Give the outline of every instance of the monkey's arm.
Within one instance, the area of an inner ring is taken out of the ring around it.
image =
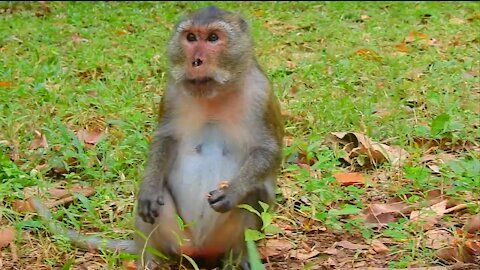
[[[166,128],[165,125],[159,127],[155,135],[151,146],[149,159],[144,174],[143,181],[140,188],[138,198],[138,214],[145,222],[153,224],[156,217],[158,217],[161,211],[161,207],[164,203],[164,198],[166,175],[173,159],[175,154],[173,151],[175,148],[176,141],[165,132]]]
[[[228,186],[220,188],[210,192],[208,200],[213,209],[219,212],[226,212],[241,203],[248,194],[255,191],[259,186],[279,169],[282,158],[283,132],[284,132],[280,109],[278,102],[272,91],[263,115],[256,120],[261,124],[262,129],[258,131],[255,145],[251,149],[244,163],[235,177],[229,181]]]
[[[137,248],[133,240],[119,240],[107,239],[99,237],[82,235],[70,229],[68,229],[62,224],[54,219],[51,213],[45,205],[37,197],[31,198],[31,203],[33,207],[37,212],[47,227],[50,233],[54,235],[61,235],[66,237],[77,247],[87,250],[96,250],[105,249],[113,252],[120,251],[132,254],[137,254],[138,252]]]

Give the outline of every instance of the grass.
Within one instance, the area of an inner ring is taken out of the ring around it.
[[[432,251],[422,244],[425,232],[417,229],[406,217],[391,223],[385,229],[368,229],[356,216],[372,203],[399,197],[411,204],[427,202],[429,191],[440,190],[459,204],[466,203],[468,208],[451,215],[444,215],[439,225],[453,231],[480,210],[480,128],[480,64],[479,53],[480,5],[475,2],[132,2],[50,2],[47,8],[36,2],[1,2],[0,8],[0,150],[0,226],[16,226],[19,259],[4,259],[4,263],[25,267],[34,263],[41,269],[88,266],[92,269],[118,269],[126,255],[85,253],[77,250],[61,237],[48,235],[33,215],[16,212],[12,206],[15,201],[24,199],[23,188],[38,185],[43,191],[61,182],[67,185],[79,184],[95,187],[95,195],[58,208],[54,215],[70,227],[110,237],[132,238],[135,200],[156,118],[156,111],[164,89],[168,68],[165,56],[165,46],[173,26],[181,14],[213,3],[223,8],[241,12],[251,24],[259,61],[271,79],[284,111],[289,144],[285,149],[285,161],[279,183],[278,215],[295,221],[303,236],[288,238],[297,245],[304,242],[321,250],[323,238],[309,232],[316,226],[327,226],[325,233],[334,238],[340,232],[353,242],[367,242],[373,239],[389,239],[390,255],[386,267],[402,267],[443,264]],[[342,152],[325,146],[325,139],[329,132],[360,132],[375,140],[402,147],[410,156],[405,166],[397,168],[385,164],[369,169],[346,166],[338,160]],[[367,176],[370,182],[364,187],[338,185],[334,176],[338,171],[356,170]],[[85,128],[101,130],[104,134],[94,147],[89,147],[77,139],[75,132]],[[427,154],[438,156],[447,153],[453,155],[453,161],[439,165],[439,173],[433,173],[421,160]],[[31,148],[37,130],[41,132],[49,143],[47,147]],[[365,261],[367,254],[349,256],[354,262]],[[318,265],[324,263],[325,257],[319,256],[308,260]],[[282,269],[281,259],[273,260],[272,269]],[[415,143],[419,137],[430,143]]]

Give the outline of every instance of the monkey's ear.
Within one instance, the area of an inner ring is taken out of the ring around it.
[[[241,14],[237,14],[240,28],[242,32],[246,33],[249,32],[249,25],[246,20],[245,20]]]

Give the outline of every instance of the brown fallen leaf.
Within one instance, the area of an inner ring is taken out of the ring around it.
[[[23,212],[33,212],[34,210],[34,209],[30,203],[30,201],[29,201],[18,200],[13,202],[12,207],[15,211],[22,213]]]
[[[285,136],[283,141],[285,146],[291,146],[293,145],[294,137],[290,136]]]
[[[8,245],[12,242],[13,242],[15,235],[15,228],[13,227],[5,227],[7,228],[0,229],[0,248],[6,247]]]
[[[418,137],[414,137],[413,140],[417,147],[425,148],[424,155],[429,154],[433,152],[438,149],[451,152],[460,152],[468,150],[473,150],[478,149],[479,146],[478,143],[473,142],[464,140],[453,140],[450,138],[445,137],[437,139],[426,138]],[[448,161],[448,156],[442,156],[440,153],[440,157],[445,157]],[[456,158],[455,156],[452,158]]]
[[[15,242],[11,241],[13,242],[10,242],[9,246],[10,246],[11,257],[13,262],[18,262],[19,258],[18,251],[18,249],[15,243]]]
[[[471,254],[476,255],[480,255],[480,240],[478,241],[471,240],[467,240],[464,245],[465,249],[465,251]]]
[[[364,216],[365,222],[368,225],[385,225],[396,220],[397,216],[400,216],[408,213],[411,211],[411,207],[406,204],[407,203],[401,202],[394,202],[396,203],[383,204],[379,203],[375,203],[371,204],[368,208],[363,211],[362,215]]]
[[[384,244],[380,241],[376,239],[374,240],[372,240],[371,245],[373,250],[378,254],[383,254],[389,252],[390,249]]]
[[[0,87],[9,88],[11,88],[12,84],[10,81],[0,81]]]
[[[412,211],[410,215],[410,220],[416,222],[420,221],[422,223],[418,225],[423,229],[426,230],[432,228],[441,219],[445,212],[448,200],[443,200],[441,202],[421,210],[417,211]]]
[[[44,134],[39,131],[35,130],[35,137],[33,141],[32,141],[30,145],[30,149],[44,148],[48,147],[48,143]]]
[[[339,252],[339,250],[334,247],[336,246],[332,246],[321,252],[322,253],[330,255],[337,255]]]
[[[352,172],[348,172],[346,173],[338,173],[334,175],[334,176],[339,183],[343,186],[358,185],[364,185],[365,181],[365,180],[364,176],[360,173]]]
[[[447,231],[442,229],[437,229],[439,230],[432,230],[428,231],[425,233],[426,237],[426,241],[425,246],[432,249],[436,250],[450,246],[454,241],[454,237],[451,233]]]
[[[387,161],[391,163],[394,166],[401,166],[408,156],[407,152],[401,148],[396,146],[391,146],[373,141],[367,136],[361,133],[349,132],[332,132],[327,138],[327,143],[336,148],[341,148],[346,152],[346,156],[343,157],[343,160],[350,164],[356,164],[361,166],[359,167],[367,167],[374,166]],[[365,160],[356,158],[360,156],[365,157]]]
[[[372,50],[367,49],[365,48],[361,48],[355,52],[356,55],[364,57],[366,59],[374,60],[378,60],[382,58],[378,53]]]
[[[395,47],[398,52],[408,53],[412,50],[408,47],[407,46],[405,42],[402,42],[396,45],[395,46]]]
[[[46,197],[50,197],[49,199],[45,199],[45,204],[48,208],[52,208],[61,205],[74,201],[76,197],[72,193],[79,193],[86,197],[94,195],[95,191],[94,187],[87,186],[83,186],[76,184],[69,188],[65,187],[57,187],[51,188],[44,192],[37,187],[26,187],[23,191],[25,198],[30,198],[33,196],[38,196],[39,194],[46,193],[51,194]],[[17,203],[20,205],[22,203]]]
[[[81,37],[79,33],[74,33],[71,38],[72,38],[73,43],[77,43],[76,44],[84,42],[88,42],[90,40]]]
[[[449,21],[450,24],[458,25],[466,23],[464,22],[466,21],[462,19],[457,17],[452,17]]]
[[[123,269],[126,270],[136,270],[137,268],[135,261],[123,261],[122,264]]]
[[[463,249],[459,249],[458,247],[449,247],[442,249],[438,250],[435,254],[439,259],[445,262],[464,262],[468,263],[475,262],[475,257],[467,252],[463,252]]]
[[[359,17],[363,20],[366,20],[370,18],[370,16],[365,14],[363,14]]]
[[[474,234],[480,232],[480,214],[477,214],[469,219],[466,223],[465,226],[465,231],[467,231],[469,233]]]
[[[269,239],[262,241],[258,246],[258,250],[262,258],[263,259],[284,254],[293,248],[293,244],[289,241],[284,239]]]
[[[311,251],[307,251],[303,249],[300,249],[296,250],[291,250],[289,253],[289,257],[295,259],[302,261],[312,258],[320,254],[321,253],[317,250],[313,249]]]
[[[333,245],[336,247],[339,246],[348,249],[353,250],[357,250],[368,249],[369,247],[368,245],[358,244],[351,243],[350,241],[344,240],[343,241],[337,242]]]
[[[411,32],[410,31],[405,39],[405,42],[410,43],[416,41],[418,39],[424,39],[428,37],[424,34],[420,32],[414,31]]]
[[[88,130],[84,129],[79,131],[78,130],[77,135],[78,139],[88,144],[95,145],[97,144],[103,134],[103,133],[100,129]]]

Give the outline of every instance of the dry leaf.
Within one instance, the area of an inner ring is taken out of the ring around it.
[[[445,213],[446,207],[448,200],[444,200],[430,207],[428,207],[419,211],[412,211],[410,215],[410,220],[413,221],[422,221],[422,224],[418,224],[424,229],[429,229],[433,227],[441,218],[444,214]]]
[[[101,130],[97,129],[96,129],[89,131],[85,129],[84,129],[77,132],[77,136],[79,140],[83,141],[88,144],[94,145],[98,144],[97,143],[100,139],[103,133]]]
[[[343,186],[356,185],[364,185],[365,181],[364,176],[360,173],[352,172],[354,173],[338,173],[334,175],[334,176],[339,183]]]
[[[376,60],[382,59],[381,58],[381,56],[377,53],[376,52],[365,48],[361,48],[355,52],[356,55],[361,56],[367,59]]]
[[[418,39],[425,39],[427,36],[424,34],[420,32],[415,31],[411,31],[413,32],[408,33],[407,37],[405,38],[405,42],[409,43],[413,42]]]
[[[467,231],[469,233],[474,234],[480,232],[480,214],[477,214],[469,219],[466,223],[465,226],[465,231]]]
[[[122,264],[123,269],[126,270],[136,270],[137,268],[135,261],[123,261]]]
[[[15,235],[15,231],[14,227],[8,227],[0,230],[0,248],[2,248],[8,245],[12,242],[13,242]]]
[[[335,246],[333,246],[327,249],[320,253],[322,253],[330,255],[337,255],[339,251],[339,250],[336,249]]]
[[[450,19],[449,22],[449,23],[457,25],[463,24],[466,22],[462,19],[457,17],[454,17]]]
[[[402,214],[405,214],[409,212],[411,208],[407,204],[403,202],[396,202],[398,203],[385,204],[381,204],[375,203],[370,205],[370,207],[364,210],[363,213],[365,219],[365,223],[371,225],[377,224],[380,225],[385,225],[396,220],[396,217]]]
[[[355,244],[350,242],[346,240],[345,240],[338,242],[333,245],[335,246],[339,246],[347,249],[354,250],[368,249],[370,247],[367,245],[359,244]]]
[[[285,146],[292,146],[294,139],[294,137],[290,136],[285,136],[283,140]]]
[[[366,166],[377,165],[388,160],[393,166],[401,166],[408,156],[407,152],[399,147],[394,146],[390,146],[376,142],[374,142],[364,134],[351,132],[332,132],[327,138],[327,142],[337,148],[341,148],[346,152],[346,156],[343,159],[350,164],[354,163],[359,165],[362,167]],[[364,156],[366,160],[362,161],[356,157]]]
[[[7,81],[0,81],[0,87],[11,88],[12,84],[11,82]]]
[[[18,201],[14,201],[12,207],[15,211],[20,212],[33,212],[34,210],[34,209],[31,204],[30,201],[26,200],[28,201],[16,200]]]
[[[449,232],[445,230],[441,229],[437,229],[439,230],[431,230],[426,232],[426,242],[425,246],[429,248],[437,250],[449,246],[453,243],[454,239],[453,235]]]
[[[35,137],[33,141],[32,141],[30,145],[30,149],[44,148],[48,147],[48,143],[45,136],[40,132],[36,130],[35,131]]]
[[[466,252],[467,252],[474,255],[480,255],[480,241],[476,241],[468,240],[465,243],[464,248],[465,246]]]
[[[466,251],[465,249],[456,247],[450,247],[439,250],[435,253],[437,257],[445,262],[459,262],[472,263],[476,260],[474,256]]]
[[[262,241],[262,243],[258,245],[258,250],[260,254],[263,259],[270,257],[281,255],[287,252],[291,249],[293,248],[293,246],[290,242],[290,241],[283,239],[267,239],[266,241]]]
[[[407,46],[405,42],[402,42],[396,45],[395,46],[396,50],[400,52],[407,53],[411,51],[412,50],[408,47]]]
[[[90,40],[81,37],[79,33],[74,33],[71,38],[72,38],[73,43],[77,43],[76,44],[84,42],[88,42]]]
[[[304,249],[300,249],[298,250],[291,250],[289,254],[289,257],[292,258],[302,261],[312,258],[320,254],[320,252],[314,249],[310,251],[305,251]]]
[[[365,14],[363,14],[363,16],[362,14],[360,18],[363,20],[366,20],[370,18],[371,17]]]
[[[74,193],[79,193],[86,197],[91,196],[95,194],[95,190],[93,187],[85,186],[81,186],[77,184],[69,188],[64,187],[54,188],[50,188],[45,192],[49,194],[50,199],[45,199],[45,205],[49,208],[55,207],[66,203],[71,202],[75,199]],[[23,191],[25,198],[29,198],[33,196],[37,196],[43,192],[37,187],[26,187]]]
[[[371,245],[374,251],[379,254],[387,253],[389,250],[389,248],[384,244],[380,241],[375,239],[374,241],[373,239]]]

